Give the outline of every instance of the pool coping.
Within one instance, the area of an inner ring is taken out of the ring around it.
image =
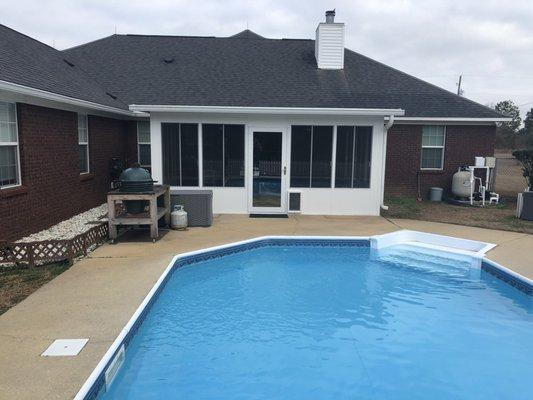
[[[366,247],[371,247],[372,239],[382,235],[366,236],[307,236],[269,235],[244,240],[187,252],[175,255],[116,338],[75,396],[73,400],[84,400],[95,399],[105,383],[104,376],[109,366],[114,360],[122,346],[127,347],[131,339],[143,321],[146,314],[157,297],[164,287],[171,272],[182,266],[213,258],[217,258],[225,255],[260,247],[265,242],[272,241],[271,245],[278,241],[288,240],[293,242],[300,241],[308,244],[314,241],[322,242],[330,242],[336,245],[349,242],[353,246],[355,242],[366,242],[359,245]],[[533,297],[533,280],[523,276],[487,258],[483,255],[470,253],[471,257],[480,258],[480,268],[494,276]],[[443,250],[442,246],[426,244],[425,247]],[[466,254],[460,250],[448,249],[449,253]],[[234,247],[234,251],[223,251]]]

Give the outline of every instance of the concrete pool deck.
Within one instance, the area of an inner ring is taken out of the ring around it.
[[[497,247],[488,253],[489,258],[533,280],[533,264],[531,260],[533,235],[421,221],[390,219],[374,217],[292,216],[288,219],[251,219],[244,215],[219,215],[211,228],[192,228],[187,231],[170,231],[156,243],[147,242],[137,243],[127,242],[100,247],[86,258],[77,262],[68,270],[44,286],[0,317],[0,357],[2,364],[0,371],[0,399],[69,399],[73,397],[174,256],[179,253],[265,235],[357,235],[366,236],[390,232],[400,229],[409,229],[495,243]],[[90,338],[89,342],[77,357],[41,357],[40,355],[54,340],[60,338]]]

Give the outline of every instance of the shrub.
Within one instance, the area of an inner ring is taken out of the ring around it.
[[[522,165],[523,175],[528,183],[529,190],[533,190],[533,149],[523,149],[521,150],[515,150],[512,154]]]

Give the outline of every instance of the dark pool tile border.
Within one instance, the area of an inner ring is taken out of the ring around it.
[[[133,325],[126,335],[121,344],[107,363],[92,386],[89,392],[84,398],[86,400],[95,400],[98,396],[101,390],[105,385],[105,373],[123,345],[126,349],[143,322],[146,316],[160,295],[173,272],[182,267],[204,261],[263,247],[274,246],[300,246],[345,247],[370,247],[370,239],[316,239],[312,238],[308,239],[302,238],[293,239],[277,238],[267,238],[247,243],[237,244],[229,247],[211,250],[205,252],[182,257],[177,259],[174,263],[170,272],[161,283],[154,294],[150,299]]]
[[[533,285],[515,276],[500,268],[491,262],[484,260],[481,265],[481,269],[486,272],[510,285],[523,292],[530,296],[533,296]]]

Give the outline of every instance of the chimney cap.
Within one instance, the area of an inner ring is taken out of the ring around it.
[[[327,10],[325,13],[326,19],[326,23],[334,23],[335,11],[335,9],[331,10]]]

